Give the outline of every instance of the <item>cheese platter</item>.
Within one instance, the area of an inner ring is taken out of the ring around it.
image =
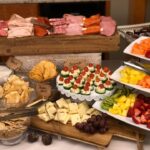
[[[66,138],[81,142],[86,143],[90,145],[93,145],[99,148],[105,148],[109,146],[113,137],[119,137],[133,141],[138,142],[139,142],[141,145],[144,140],[144,137],[141,133],[140,135],[138,130],[135,131],[132,127],[122,123],[122,124],[116,120],[112,119],[110,119],[110,129],[107,133],[103,134],[100,134],[98,133],[90,135],[91,134],[81,132],[75,128],[70,125],[71,124],[64,125],[58,122],[54,121],[47,123],[43,121],[36,117],[33,117],[31,120],[31,124],[33,128],[36,128],[58,136],[59,135]],[[139,139],[136,137],[139,136]],[[124,128],[124,130],[121,129]]]

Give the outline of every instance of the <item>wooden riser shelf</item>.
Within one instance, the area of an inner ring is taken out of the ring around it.
[[[0,38],[0,56],[22,55],[26,55],[45,54],[56,54],[75,53],[90,53],[103,52],[116,51],[119,49],[120,37],[118,33],[116,33],[116,34],[110,37],[103,36],[99,35],[95,35],[75,36],[71,36],[57,35],[53,36],[37,37],[30,37],[18,38],[10,39],[4,38]]]

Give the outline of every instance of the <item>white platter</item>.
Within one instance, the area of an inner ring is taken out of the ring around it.
[[[146,60],[150,61],[150,58],[146,58],[145,56],[139,55],[138,55],[131,53],[131,50],[134,44],[136,43],[140,43],[142,39],[143,40],[149,38],[150,38],[150,37],[142,36],[141,37],[137,39],[130,44],[129,43],[129,47],[128,45],[123,52],[126,54],[134,56],[140,58],[144,60]]]
[[[145,92],[150,93],[150,89],[142,87],[138,85],[136,85],[125,83],[120,81],[121,75],[120,77],[120,72],[123,68],[124,69],[125,66],[121,66],[109,77],[115,81],[119,82],[120,83],[128,86],[135,89]]]
[[[132,121],[132,118],[120,116],[121,115],[116,115],[112,114],[105,110],[100,107],[100,106],[102,102],[103,101],[96,101],[93,105],[92,107],[104,113],[105,113],[110,116],[121,121],[136,127],[140,128],[144,130],[150,131],[150,129],[146,127],[146,125],[141,124],[137,124]]]
[[[90,95],[86,95],[71,93],[70,90],[67,90],[63,88],[64,87],[57,84],[57,87],[58,89],[61,93],[62,94],[68,97],[70,97],[74,100],[85,101],[83,100],[90,101],[95,100],[96,101],[104,99],[106,96],[110,96],[114,93],[115,89],[114,87],[114,89],[110,91],[106,91],[106,93],[104,94],[97,94],[97,93],[93,91],[92,90]]]

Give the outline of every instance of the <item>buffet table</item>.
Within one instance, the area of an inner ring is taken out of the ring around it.
[[[29,143],[25,140],[20,144],[15,146],[11,146],[11,148],[8,146],[4,146],[0,145],[0,149],[3,150],[7,150],[9,149],[14,150],[18,149],[31,150],[35,149],[38,150],[42,150],[40,149],[46,150],[50,150],[48,149],[55,150],[65,149],[80,150],[94,150],[98,149],[94,146],[89,145],[82,143],[70,140],[63,138],[61,140],[54,136],[52,145],[46,146],[43,145],[39,139],[39,142],[33,143]],[[119,138],[113,138],[113,139],[108,148],[104,149],[107,150],[137,150],[137,146],[135,142],[132,142],[128,140],[126,140]],[[144,150],[149,150],[150,146],[150,141],[149,143],[150,135],[148,135],[145,140],[144,145]]]

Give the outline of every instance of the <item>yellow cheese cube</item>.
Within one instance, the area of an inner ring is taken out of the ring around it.
[[[46,108],[45,105],[42,105],[42,106],[38,108],[39,115],[40,114],[41,114],[46,112]]]
[[[85,122],[92,116],[88,115],[83,115],[81,119],[81,122]]]
[[[59,108],[68,108],[68,104],[65,100],[64,98],[60,98],[60,99],[56,101],[56,105],[57,104]]]
[[[70,114],[74,114],[78,113],[78,107],[77,103],[69,103],[69,112]]]
[[[66,124],[68,121],[70,117],[70,115],[66,113],[57,113],[58,121],[62,122],[60,123]]]
[[[83,102],[79,104],[78,107],[78,112],[80,116],[81,114],[81,116],[86,114],[86,113],[89,108],[88,104],[85,102]]]
[[[59,108],[61,109],[57,109],[57,112],[62,113],[68,113],[69,111],[69,109]]]
[[[44,121],[47,122],[51,120],[48,114],[46,113],[41,113],[43,114],[39,114],[38,117]]]
[[[50,115],[51,115],[55,114],[57,110],[56,109],[54,106],[52,106],[48,108],[47,107],[46,112]]]
[[[76,123],[80,123],[81,121],[80,115],[78,114],[74,114],[70,116],[71,120],[71,123],[73,127]]]
[[[86,114],[91,115],[94,111],[96,109],[93,108],[91,108],[87,110]]]

